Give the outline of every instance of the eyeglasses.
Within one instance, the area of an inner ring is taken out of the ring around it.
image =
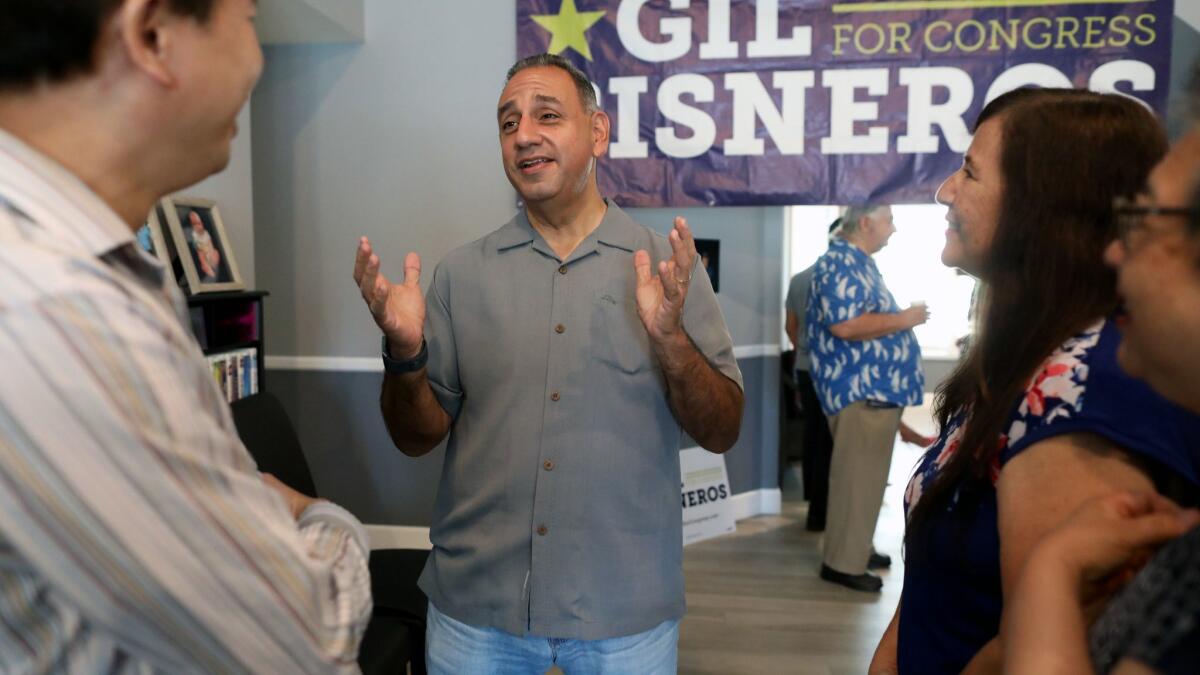
[[[1126,249],[1130,249],[1133,242],[1139,239],[1146,229],[1146,218],[1150,216],[1161,217],[1200,218],[1200,208],[1194,207],[1167,207],[1150,204],[1140,204],[1123,197],[1118,197],[1113,200],[1113,211],[1118,238]]]

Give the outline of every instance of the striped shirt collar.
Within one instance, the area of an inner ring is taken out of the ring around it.
[[[98,257],[133,242],[133,232],[111,207],[80,179],[61,165],[0,128],[0,201],[24,215],[43,229],[50,238],[66,246],[78,248]]]

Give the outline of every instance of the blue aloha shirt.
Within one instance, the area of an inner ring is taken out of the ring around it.
[[[901,311],[870,256],[849,242],[835,236],[826,253],[819,258],[815,266],[806,316],[812,378],[826,416],[833,416],[854,402],[870,400],[902,406],[917,405],[922,401],[924,382],[920,349],[913,331],[908,329],[870,340],[845,340],[832,335],[829,327],[869,313],[896,313]]]

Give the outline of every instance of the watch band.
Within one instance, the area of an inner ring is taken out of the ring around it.
[[[391,374],[404,374],[418,371],[426,366],[428,358],[428,351],[426,341],[422,339],[421,347],[419,352],[415,357],[405,360],[397,360],[390,356],[387,338],[386,335],[382,337],[382,358],[385,372]]]

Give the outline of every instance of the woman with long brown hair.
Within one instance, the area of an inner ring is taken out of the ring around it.
[[[930,674],[960,672],[999,663],[999,630],[1004,594],[1014,585],[1030,548],[1085,500],[1121,490],[1170,491],[1170,486],[1197,482],[1185,438],[1200,438],[1200,422],[1121,372],[1114,359],[1119,336],[1112,317],[1118,306],[1114,273],[1100,261],[1104,247],[1115,237],[1112,200],[1133,197],[1167,146],[1161,127],[1147,108],[1126,97],[1075,90],[1023,89],[1001,96],[983,108],[962,167],[940,187],[937,200],[949,207],[944,263],[979,277],[985,285],[979,332],[964,361],[940,389],[935,413],[941,434],[917,468],[905,497],[907,516],[905,585],[896,615],[880,643],[870,671]]]

